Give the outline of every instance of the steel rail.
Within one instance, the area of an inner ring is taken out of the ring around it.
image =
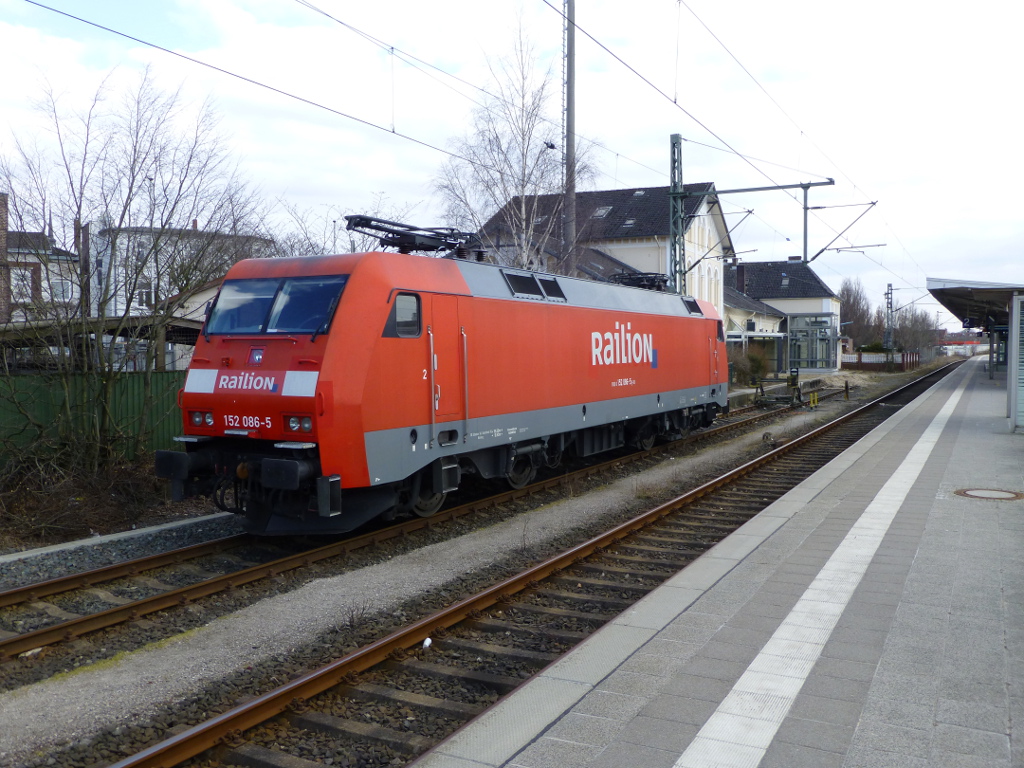
[[[740,428],[800,406],[789,406],[770,410],[756,416],[705,430],[652,449],[623,456],[476,501],[453,507],[426,518],[415,518],[389,527],[261,564],[80,617],[0,640],[0,661],[51,645],[64,642],[163,610],[188,604],[199,599],[337,556],[344,556],[355,550],[371,546],[493,506],[567,484],[575,480]],[[85,573],[25,586],[0,594],[0,602],[8,595],[30,595],[29,600],[69,590],[58,587],[62,583],[81,582],[69,588],[88,588],[99,582],[90,580],[94,574],[104,574],[106,580],[125,576],[176,562],[182,552],[215,547],[219,541],[231,541],[229,538],[110,566]],[[18,604],[13,599],[0,607]]]
[[[685,506],[863,414],[918,383],[918,380],[862,406],[731,471],[551,558],[463,600],[277,688],[113,764],[108,768],[170,768],[211,748],[228,743],[240,733],[292,708],[302,708],[304,701],[342,682],[350,675],[364,671],[386,660],[394,654],[419,644],[432,635],[467,619],[566,567]]]
[[[87,571],[21,586],[0,592],[0,608],[13,606],[52,595],[77,589],[83,589],[120,578],[137,575],[142,572],[217,553],[243,544],[253,538],[247,534],[238,534],[145,557],[106,566]]]

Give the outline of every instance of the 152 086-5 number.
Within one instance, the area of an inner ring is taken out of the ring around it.
[[[224,416],[225,427],[262,428],[270,429],[272,426],[272,420],[270,416],[264,417],[228,414]]]

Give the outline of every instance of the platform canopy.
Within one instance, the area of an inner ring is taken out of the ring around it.
[[[1006,329],[1009,324],[1011,306],[1015,294],[1024,294],[1024,286],[976,281],[927,278],[927,289],[947,310],[961,320],[966,328],[978,328],[987,331],[994,329]]]
[[[930,293],[949,311],[960,319],[965,328],[977,328],[988,332],[990,338],[989,377],[993,379],[996,368],[1007,371],[1007,414],[1011,431],[1024,431],[1024,286],[973,281],[928,278],[927,287]],[[1005,360],[1005,369],[1001,367]]]

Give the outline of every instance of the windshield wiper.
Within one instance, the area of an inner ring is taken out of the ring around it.
[[[329,325],[340,299],[340,291],[333,299],[329,307],[324,320],[312,333],[310,341],[314,341],[320,333],[325,332]]]
[[[210,338],[209,323],[211,315],[219,294],[214,299],[208,302],[205,308],[202,332],[207,343],[209,343]]]

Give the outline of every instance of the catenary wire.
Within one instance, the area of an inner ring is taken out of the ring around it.
[[[856,191],[865,196],[869,197],[852,179],[800,126],[795,120],[758,80],[720,38],[684,0],[678,0],[679,5],[684,6],[697,21],[776,107],[800,132],[801,137],[807,140],[821,156],[825,158],[852,187]],[[902,251],[923,274],[924,270],[902,243],[889,223],[882,216],[883,224],[900,244]],[[878,262],[867,257],[871,261],[890,271]]]
[[[480,163],[407,134],[402,133],[344,112],[304,97],[195,58],[89,20],[43,4],[34,0],[23,0],[30,4],[65,17],[160,51],[229,76],[305,104],[357,122],[368,127],[373,128],[449,156],[463,160],[477,166],[487,167]]]
[[[227,75],[286,97],[379,130],[449,156],[460,159],[475,165],[481,164],[459,154],[434,145],[414,137],[349,114],[312,100],[217,66],[172,50],[156,44],[89,20],[46,5],[35,0],[24,0],[28,3],[40,8],[146,46]],[[680,106],[679,109],[689,116],[702,127],[725,144],[726,150],[689,139],[684,140],[713,149],[723,151],[728,151],[747,162],[756,170],[764,176],[775,183],[765,172],[753,165],[752,159],[737,151]],[[669,98],[619,57],[585,31],[581,29],[583,33],[653,88],[664,97]],[[583,137],[583,139],[607,151],[613,151],[600,143]],[[869,259],[898,277],[893,271],[873,259]],[[646,168],[643,164],[617,153],[621,157]],[[354,32],[371,39],[373,38],[353,28]],[[301,3],[317,11],[311,4],[303,2]],[[478,90],[484,91],[476,86],[470,86]],[[775,165],[769,161],[757,160]],[[550,3],[544,0],[547,5],[551,7]],[[788,166],[779,166],[784,168]]]
[[[458,94],[480,108],[487,109],[487,105],[454,88],[443,80],[433,76],[428,70],[432,70],[439,73],[445,77],[498,101],[502,99],[485,88],[472,83],[433,64],[413,54],[360,29],[320,8],[308,0],[293,0],[298,4],[336,23],[386,52],[397,57],[408,65]],[[597,140],[578,134],[574,134],[576,139],[635,164],[639,167],[662,176],[668,177],[664,170],[653,168]],[[747,155],[740,155],[749,160],[796,172],[807,172],[780,163]],[[683,141],[712,150],[737,154],[732,150],[683,137]],[[555,125],[554,121],[543,117],[545,122]],[[824,177],[812,172],[810,175]]]
[[[194,64],[210,69],[311,106],[351,120],[452,157],[477,165],[481,164],[464,156],[409,135],[350,114],[246,76],[170,49],[157,44],[44,4],[34,0],[24,0],[29,4],[51,12],[188,61]],[[296,0],[301,4],[334,20],[373,43],[382,47],[390,53],[397,53],[396,49],[346,23],[332,17],[305,0]],[[715,150],[729,152],[745,160],[760,173],[771,180],[769,176],[755,166],[751,161],[755,160],[784,168],[789,168],[783,165],[745,156],[724,142],[728,148],[724,149],[690,139],[683,140]],[[664,175],[662,171],[651,168],[636,160],[613,150],[599,142],[583,137],[579,137],[584,141],[632,162],[645,169]],[[402,59],[411,65],[413,60],[435,69],[438,68],[402,51]],[[455,79],[486,94],[486,90],[451,75]],[[699,120],[690,116],[703,127]],[[604,45],[597,44],[608,50]]]

